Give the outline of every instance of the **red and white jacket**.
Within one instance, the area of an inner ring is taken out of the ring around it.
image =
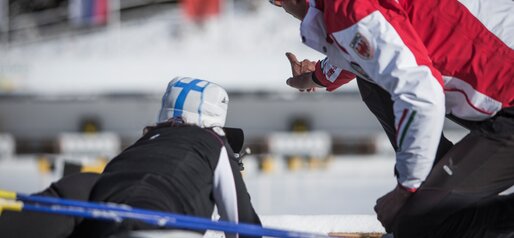
[[[417,189],[428,175],[434,160],[446,113],[450,113],[459,118],[476,121],[484,120],[492,117],[503,108],[514,107],[514,0],[383,0],[379,1],[363,0],[311,0],[309,9],[301,25],[302,42],[328,57],[316,64],[315,76],[330,92],[351,80],[357,75],[380,86],[390,93],[393,100],[398,146],[396,167],[399,173],[399,182],[406,188]]]

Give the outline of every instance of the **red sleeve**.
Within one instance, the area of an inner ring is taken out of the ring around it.
[[[325,87],[327,91],[333,91],[343,85],[349,82],[355,78],[355,74],[345,70],[339,69],[337,67],[333,66],[328,63],[328,57],[323,60],[317,62],[315,68],[314,75],[318,83]]]

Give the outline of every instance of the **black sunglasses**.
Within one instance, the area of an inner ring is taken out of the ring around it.
[[[282,7],[282,0],[269,0],[270,3],[276,6],[281,7]]]

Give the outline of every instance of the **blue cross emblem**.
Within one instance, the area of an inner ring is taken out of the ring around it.
[[[181,81],[177,82],[172,86],[177,87],[181,87],[182,89],[175,103],[173,117],[180,117],[182,114],[183,109],[186,98],[190,91],[196,91],[201,93],[201,97],[200,104],[198,108],[198,114],[201,118],[201,106],[203,102],[203,92],[205,88],[210,84],[208,83],[203,87],[196,85],[201,82],[203,81],[195,78],[194,80],[188,83],[181,82]],[[200,122],[200,117],[199,120]]]

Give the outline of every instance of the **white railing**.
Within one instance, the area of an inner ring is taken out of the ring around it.
[[[116,155],[120,152],[121,145],[121,141],[120,137],[116,134],[111,132],[103,132],[101,133],[63,133],[58,136],[58,140],[57,144],[58,148],[58,152],[62,155],[71,156],[81,157],[85,156],[92,157],[102,157],[111,158]]]
[[[299,133],[287,132],[279,132],[271,133],[267,141],[269,151],[272,155],[291,156],[296,156],[294,155],[302,156],[325,157],[331,154],[332,138],[328,132],[320,131],[316,131],[312,132],[303,132]]]
[[[12,158],[14,156],[16,144],[13,136],[9,134],[0,134],[0,159]]]

